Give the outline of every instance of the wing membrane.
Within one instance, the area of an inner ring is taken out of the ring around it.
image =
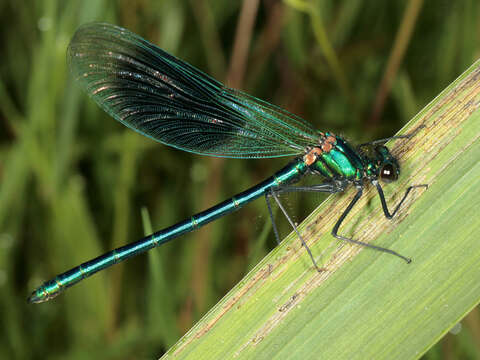
[[[282,109],[239,91],[225,87],[221,83],[127,30],[110,24],[95,23],[85,25],[78,29],[69,46],[67,57],[72,72],[87,92],[104,110],[121,123],[146,136],[165,144],[187,151],[199,154],[223,157],[247,158],[275,157],[302,154],[306,146],[316,142],[319,133],[308,123]]]

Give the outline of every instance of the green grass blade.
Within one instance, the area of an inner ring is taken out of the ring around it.
[[[477,231],[480,227],[478,212],[480,201],[480,113],[478,109],[480,102],[480,62],[477,62],[415,117],[401,133],[405,134],[424,125],[412,140],[395,140],[390,146],[402,165],[402,174],[398,182],[385,187],[388,204],[398,202],[408,184],[429,184],[428,190],[418,189],[409,197],[396,218],[391,221],[384,219],[376,193],[371,188],[348,217],[340,232],[359,240],[390,248],[414,259],[410,266],[393,256],[335,241],[330,234],[333,225],[352,197],[354,190],[330,197],[302,224],[301,229],[317,259],[328,270],[319,274],[314,271],[306,253],[294,236],[290,236],[258,265],[168,352],[165,357],[204,359],[223,358],[283,359],[287,358],[310,359],[403,359],[418,358],[474,307],[480,301],[480,273]]]

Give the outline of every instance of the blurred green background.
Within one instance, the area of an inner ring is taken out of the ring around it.
[[[233,214],[182,238],[101,273],[67,291],[52,302],[28,306],[25,299],[34,288],[55,275],[111,249],[141,238],[146,231],[162,229],[261,181],[289,160],[225,160],[201,157],[163,146],[124,128],[101,111],[74,83],[67,70],[64,52],[78,25],[91,21],[105,21],[124,26],[220,80],[287,109],[311,121],[319,130],[331,130],[357,142],[390,136],[479,57],[480,2],[473,0],[385,1],[349,0],[287,1],[141,0],[107,1],[0,0],[0,320],[0,358],[94,358],[131,359],[157,357],[178,340],[201,316],[240,280],[244,274],[276,244],[262,199]],[[425,355],[425,359],[480,359],[480,320],[477,308],[464,319],[459,334],[449,334]],[[291,211],[302,218],[322,199],[301,197],[292,202]],[[283,235],[289,228],[281,223]]]

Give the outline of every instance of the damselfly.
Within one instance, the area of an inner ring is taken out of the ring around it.
[[[265,197],[277,241],[279,237],[273,218],[270,202],[273,198],[287,218],[307,252],[315,268],[320,271],[311,252],[297,228],[279,201],[279,194],[290,192],[316,192],[333,193],[342,192],[351,184],[358,191],[332,229],[332,235],[338,239],[398,256],[407,262],[411,260],[395,251],[355,240],[339,234],[339,227],[362,195],[364,186],[371,182],[377,189],[385,217],[390,218],[395,215],[413,186],[408,187],[402,199],[391,214],[388,209],[379,179],[387,182],[396,180],[400,172],[399,163],[384,145],[388,139],[410,137],[400,136],[379,140],[354,147],[346,139],[329,132],[320,132],[307,122],[280,108],[255,98],[245,93],[227,87],[188,64],[167,53],[128,30],[104,23],[95,23],[79,27],[69,46],[67,57],[72,72],[90,97],[111,116],[133,130],[169,146],[197,154],[231,158],[266,158],[294,156],[292,161],[266,180],[213,207],[131,244],[118,248],[74,268],[45,283],[31,294],[28,302],[37,303],[49,300],[67,288],[97,272],[133,256],[154,248],[236,210],[257,198]],[[317,176],[322,180],[317,186],[293,186],[306,176]]]

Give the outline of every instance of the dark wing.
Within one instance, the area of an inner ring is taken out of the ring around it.
[[[310,124],[286,111],[241,92],[227,87],[188,64],[169,54],[126,29],[105,23],[94,23],[82,26],[77,30],[68,48],[68,61],[72,72],[95,102],[118,121],[138,132],[162,143],[193,153],[222,157],[247,158],[275,157],[302,154],[306,146],[316,143],[319,134]]]

